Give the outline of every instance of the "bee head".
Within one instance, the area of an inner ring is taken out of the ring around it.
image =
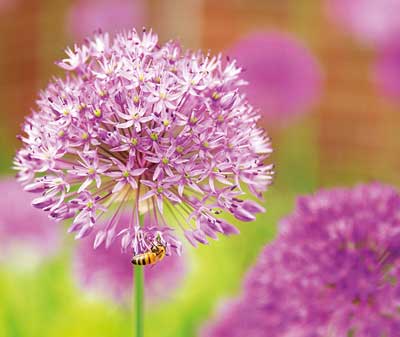
[[[157,236],[154,241],[152,245],[151,250],[152,252],[158,255],[162,254],[162,252],[165,252],[166,248],[164,243],[160,236],[161,235],[157,235]]]

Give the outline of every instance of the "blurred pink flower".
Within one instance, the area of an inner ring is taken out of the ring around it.
[[[400,42],[397,38],[383,45],[378,51],[377,58],[373,67],[373,79],[378,86],[381,92],[390,97],[400,102]]]
[[[396,0],[326,0],[326,6],[327,14],[338,26],[351,32],[357,38],[364,42],[368,43],[379,44],[386,41],[394,35],[400,33],[400,22],[399,18],[400,8],[400,1]]]
[[[0,0],[0,14],[7,11],[15,6],[18,1],[19,0]]]
[[[74,259],[74,270],[79,286],[83,289],[91,291],[96,294],[101,294],[106,298],[110,298],[121,303],[125,303],[130,300],[131,289],[133,281],[133,265],[131,264],[132,254],[121,252],[121,247],[118,243],[111,244],[107,249],[104,244],[95,249],[93,247],[93,242],[91,238],[86,238],[79,241]],[[169,294],[181,284],[186,271],[186,266],[184,257],[175,255],[167,256],[161,261],[153,265],[144,267],[146,293],[146,297],[151,301],[158,301],[169,298]],[[126,213],[121,216],[120,220],[121,226],[127,226],[130,219],[130,215]]]
[[[130,29],[134,27],[141,28],[146,22],[146,2],[143,0],[76,0],[71,7],[67,19],[67,29],[72,36],[77,39],[82,39],[90,35],[95,31],[99,29],[112,33],[125,29]]]
[[[256,106],[267,119],[277,122],[286,120],[290,117],[301,114],[309,111],[319,98],[321,92],[322,80],[321,69],[316,59],[304,45],[294,37],[280,32],[258,32],[250,35],[236,43],[230,50],[229,55],[237,59],[238,66],[244,68],[243,78],[251,84],[244,87],[250,102]]]
[[[5,263],[13,261],[11,265],[22,266],[29,269],[35,266],[46,257],[54,254],[57,249],[59,243],[58,228],[54,222],[49,219],[47,215],[31,206],[32,199],[31,194],[24,192],[21,186],[11,178],[3,178],[0,181],[0,242],[1,249],[0,254],[0,261]]]
[[[326,337],[330,336],[377,337],[398,337],[400,329],[400,239],[399,224],[400,195],[395,188],[378,183],[372,183],[349,188],[333,188],[319,191],[314,194],[298,198],[294,211],[280,222],[278,239],[264,248],[255,264],[250,270],[245,280],[241,296],[227,303],[220,311],[215,321],[207,323],[201,332],[202,337]]]

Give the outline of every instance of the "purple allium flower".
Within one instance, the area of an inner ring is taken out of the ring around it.
[[[393,188],[376,183],[352,188],[339,188],[321,191],[314,195],[300,198],[293,213],[282,221],[280,234],[276,242],[266,247],[248,276],[242,297],[224,311],[218,321],[204,330],[204,337],[264,336],[268,331],[268,336],[297,337],[352,336],[356,337],[373,336],[397,337],[400,329],[400,195]]]
[[[58,226],[52,221],[42,212],[34,208],[30,205],[32,198],[30,194],[23,191],[20,185],[16,183],[14,179],[10,178],[2,178],[0,181],[0,242],[1,249],[0,256],[0,261],[28,268],[32,267],[45,258],[53,255],[56,251],[59,243]]]
[[[65,79],[54,79],[40,95],[37,108],[24,124],[25,136],[20,136],[25,146],[16,154],[15,163],[19,179],[25,186],[25,190],[40,194],[32,204],[48,212],[51,218],[58,220],[73,219],[69,232],[76,232],[76,238],[86,237],[95,229],[100,217],[110,218],[105,227],[95,231],[95,247],[105,242],[107,247],[118,237],[124,249],[136,254],[148,251],[157,239],[167,246],[167,255],[180,252],[180,243],[171,234],[173,225],[178,226],[192,245],[208,243],[207,236],[215,240],[217,233],[229,235],[238,231],[219,216],[228,212],[241,221],[252,221],[264,208],[254,201],[245,199],[247,190],[260,199],[272,180],[272,165],[263,163],[272,151],[267,136],[256,124],[259,116],[238,89],[243,83],[239,75],[241,71],[233,61],[223,67],[220,56],[214,57],[197,52],[182,52],[179,44],[174,42],[158,45],[157,35],[144,31],[142,39],[134,30],[110,40],[108,34],[100,34],[86,41],[84,45],[67,50],[68,57],[57,64],[67,72]],[[119,218],[124,209],[132,215],[125,228],[118,228]],[[140,228],[139,213],[146,213],[152,227]]]
[[[102,246],[93,251],[93,242],[89,237],[79,241],[74,260],[74,271],[79,284],[84,289],[93,290],[110,297],[119,302],[124,303],[131,292],[133,274],[131,264],[130,266],[131,255],[122,252],[119,245],[113,245],[108,249]],[[145,281],[147,298],[153,301],[157,301],[161,300],[176,289],[177,289],[186,271],[186,267],[183,259],[175,255],[166,257],[167,263],[160,263],[150,267],[145,268]],[[127,227],[130,220],[130,214],[125,213],[120,217],[119,226],[122,228]],[[146,222],[144,226],[151,226],[150,222]],[[105,226],[107,223],[103,223],[99,226]]]
[[[67,18],[67,28],[71,35],[77,39],[81,40],[95,31],[99,29],[112,33],[125,29],[130,29],[135,26],[140,27],[145,24],[147,13],[146,2],[142,0],[75,0],[70,9]]]
[[[380,44],[397,35],[400,33],[400,22],[397,15],[400,11],[400,1],[396,0],[326,0],[326,8],[328,16],[340,27],[348,30],[357,38],[367,43]]]
[[[377,58],[374,65],[373,70],[373,78],[379,88],[381,92],[397,101],[400,101],[400,43],[398,39],[394,39],[379,48]]]
[[[268,120],[276,122],[287,121],[291,117],[308,112],[317,101],[321,93],[322,79],[321,69],[316,59],[304,45],[294,37],[280,32],[258,32],[250,35],[239,41],[230,49],[229,54],[237,59],[239,65],[244,67],[243,78],[252,84],[245,89],[251,103],[260,108]]]

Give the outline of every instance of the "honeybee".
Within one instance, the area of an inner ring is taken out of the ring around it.
[[[160,261],[165,257],[166,253],[166,247],[159,242],[158,243],[152,246],[150,251],[140,254],[133,256],[132,260],[131,261],[133,265],[143,265],[141,266],[154,264]]]

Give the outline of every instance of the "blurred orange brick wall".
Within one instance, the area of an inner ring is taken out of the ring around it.
[[[249,32],[262,29],[279,29],[295,34],[307,44],[319,59],[323,67],[325,75],[324,95],[319,105],[312,112],[317,120],[315,124],[318,142],[319,164],[319,184],[324,185],[336,184],[339,180],[344,184],[358,181],[381,180],[394,183],[400,182],[399,172],[400,168],[400,107],[392,104],[379,94],[370,77],[370,67],[374,52],[351,38],[329,22],[322,8],[323,1],[316,0],[298,1],[257,1],[253,0],[219,1],[205,0],[204,4],[203,41],[202,45],[217,50],[229,46],[239,37]]]

